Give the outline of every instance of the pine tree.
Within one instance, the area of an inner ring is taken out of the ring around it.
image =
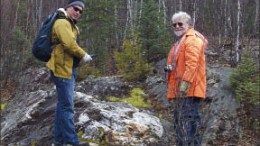
[[[248,51],[244,56],[243,55],[242,61],[234,71],[231,76],[231,84],[234,88],[235,89],[236,97],[240,100],[244,102],[247,102],[252,104],[259,105],[259,85],[260,81],[259,70],[259,66],[254,60]]]
[[[85,0],[88,5],[80,21],[81,35],[80,34],[81,39],[79,40],[83,40],[85,41],[81,42],[87,49],[86,51],[90,54],[94,54],[98,56],[94,59],[95,66],[101,70],[101,73],[105,73],[112,68],[108,68],[109,60],[113,54],[114,48],[115,48],[119,47],[115,43],[115,36],[112,35],[117,31],[115,26],[113,25],[116,20],[116,17],[114,17],[114,8],[116,4],[117,6],[117,0]]]
[[[159,9],[158,2],[157,2],[153,0],[146,0],[148,1],[144,1],[143,7],[141,7],[142,11],[142,16],[140,16],[140,25],[138,29],[140,33],[140,38],[142,46],[142,48],[147,55],[147,59],[150,63],[150,61],[155,61],[157,60],[165,57],[170,47],[170,40],[169,31],[167,28],[166,24],[164,24],[164,20],[163,11],[159,11]]]

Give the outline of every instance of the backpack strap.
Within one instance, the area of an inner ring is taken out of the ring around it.
[[[70,23],[72,27],[72,32],[74,29],[75,28],[76,29],[78,34],[79,34],[79,30],[77,26],[76,25],[77,22],[74,20],[70,19],[67,15],[67,13],[64,8],[59,8],[57,11],[58,14],[57,19],[67,19]]]
[[[55,19],[57,20],[58,19],[66,19],[66,14],[62,11],[59,9],[54,13],[58,13],[57,14]],[[53,45],[52,47],[55,48],[56,46],[56,45],[60,44],[60,42],[57,38],[56,41],[55,39],[53,43],[52,41]]]

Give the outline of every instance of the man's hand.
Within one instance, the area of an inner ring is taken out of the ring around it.
[[[88,62],[92,61],[92,57],[88,54],[87,55],[87,52],[83,58],[84,61],[87,62]]]
[[[180,97],[184,97],[187,96],[189,87],[190,87],[190,83],[186,81],[181,81],[179,87],[179,91]]]

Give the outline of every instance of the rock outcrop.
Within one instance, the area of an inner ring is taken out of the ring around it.
[[[102,101],[100,97],[107,95],[121,95],[125,94],[125,89],[131,87],[126,84],[115,77],[105,77],[103,78],[86,80],[78,84],[75,93],[75,123],[77,131],[81,134],[81,138],[91,141],[94,143],[115,146],[123,146],[134,145],[139,146],[152,145],[156,145],[162,137],[164,133],[164,128],[160,119],[148,111],[138,109],[127,103],[111,102]],[[33,143],[42,146],[50,146],[53,141],[53,128],[55,108],[56,104],[55,91],[52,84],[44,87],[44,91],[41,88],[40,82],[36,87],[30,88],[29,92],[23,92],[24,94],[17,97],[11,102],[8,105],[6,110],[2,112],[1,127],[1,142],[5,145],[14,145],[31,146]],[[47,77],[43,70],[41,70],[44,77],[46,79],[44,83],[46,83]],[[40,77],[35,78],[30,78],[30,82],[33,82]]]

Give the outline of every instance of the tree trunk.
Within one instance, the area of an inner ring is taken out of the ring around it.
[[[142,15],[143,4],[143,0],[141,0],[140,5],[139,17],[138,24],[138,28],[140,26]]]
[[[258,37],[260,35],[259,32],[259,0],[255,0],[256,8],[255,16],[254,25],[254,32],[257,33]]]
[[[13,29],[15,30],[17,25],[17,24],[18,20],[17,22],[18,16],[18,12],[20,4],[20,0],[18,0],[15,14],[14,25]]]
[[[114,17],[117,18],[118,18],[118,8],[116,4],[114,7]],[[120,42],[118,33],[115,31],[114,34],[115,32],[115,37],[116,45],[119,45],[119,41]],[[118,28],[118,22],[116,21],[114,21],[114,27],[117,28]]]
[[[164,17],[164,25],[166,25],[167,21],[166,22],[167,17],[166,10],[167,9],[165,4],[165,0],[162,0],[163,11]]]
[[[128,0],[128,7],[129,13],[129,17],[130,31],[132,29],[133,25],[133,8],[132,10],[133,6],[133,1],[132,0]]]
[[[179,11],[182,11],[182,0],[179,0]]]
[[[124,34],[124,41],[126,39],[129,28],[131,30],[132,25],[131,27],[132,21],[132,0],[127,0],[127,9],[126,22]]]
[[[40,25],[42,20],[42,15],[43,7],[42,0],[40,0],[39,9],[39,17]]]
[[[232,34],[233,30],[231,16],[231,8],[232,8],[230,3],[228,3],[227,10],[227,21],[229,34]],[[231,35],[232,37],[234,36],[232,35]]]
[[[240,33],[241,19],[240,21],[241,17],[241,9],[240,0],[238,0],[237,3],[237,31],[236,35],[235,50],[235,65],[237,65],[240,60],[240,52],[241,54],[240,50],[241,51],[240,47],[241,49],[240,42]]]
[[[228,24],[226,20],[227,19],[225,19],[224,24],[224,41],[227,37],[227,35],[228,31],[226,30],[228,30],[227,26],[228,28]],[[225,4],[224,13],[224,18],[225,18],[229,18],[227,16],[228,7],[227,9],[227,1],[229,0],[225,0]]]
[[[29,22],[31,21],[30,18],[31,11],[30,6],[30,0],[27,0],[27,11],[26,22],[25,31],[26,29],[26,34],[27,38],[29,38],[30,32]]]
[[[194,0],[193,7],[193,26],[195,26],[196,20],[196,12],[197,6],[197,2],[198,1]]]

